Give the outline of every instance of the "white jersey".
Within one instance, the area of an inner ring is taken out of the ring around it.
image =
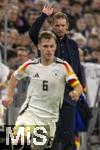
[[[30,60],[25,63],[16,70],[14,74],[16,78],[20,80],[21,79],[24,77],[28,76],[30,79],[30,83],[28,89],[27,96],[26,100],[21,109],[21,113],[25,108],[25,111],[30,111],[33,113],[33,117],[44,121],[47,120],[52,120],[56,121],[58,120],[59,112],[59,108],[61,107],[63,100],[64,91],[66,82],[72,86],[73,87],[80,83],[79,82],[77,78],[72,69],[68,63],[57,58],[56,57],[55,62],[47,66],[44,66],[44,65],[40,63],[40,59],[33,60],[35,61]]]

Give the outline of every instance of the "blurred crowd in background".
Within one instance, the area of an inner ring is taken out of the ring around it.
[[[43,8],[46,3],[50,3],[54,9],[54,13],[61,11],[67,14],[70,23],[69,30],[66,34],[71,38],[77,42],[79,49],[80,60],[82,64],[91,63],[88,65],[86,65],[87,71],[87,76],[90,75],[90,79],[87,77],[88,87],[90,90],[90,100],[94,98],[94,102],[96,98],[100,100],[100,89],[98,93],[98,89],[100,88],[100,0],[0,0],[0,99],[6,95],[7,90],[7,86],[11,75],[14,71],[16,69],[22,64],[29,59],[33,59],[37,57],[38,51],[37,53],[37,48],[32,42],[29,36],[29,29],[33,23],[40,14]],[[14,124],[20,107],[25,100],[27,88],[29,83],[29,79],[25,78],[19,82],[15,91],[14,101],[13,105],[13,109],[14,110],[10,109],[8,115],[7,113],[8,123]],[[51,15],[45,22],[41,30],[52,30],[52,22],[53,17]],[[0,125],[4,123],[4,111],[0,106]]]
[[[70,24],[70,29],[68,33],[67,32],[68,36],[77,42],[79,49],[80,58],[81,62],[90,62],[100,64],[100,0],[46,0],[6,0],[8,1],[1,0],[0,3],[0,66],[1,64],[0,69],[3,68],[4,72],[1,69],[0,74],[0,89],[5,89],[6,85],[6,80],[9,80],[10,76],[14,70],[18,68],[19,64],[20,65],[29,59],[33,59],[37,57],[37,49],[30,39],[29,34],[28,32],[30,27],[35,20],[40,14],[45,4],[50,2],[52,5],[54,9],[54,13],[61,11],[67,14],[69,18]],[[42,30],[52,30],[52,16],[50,16],[45,22],[42,28]],[[21,96],[24,100],[23,94],[22,93],[25,92],[25,86],[23,86],[23,84],[19,88],[24,91],[22,92],[21,92]],[[25,80],[24,85],[29,82],[25,78]],[[5,27],[7,27],[6,36],[5,35]],[[6,61],[6,66],[4,66],[4,65]],[[6,39],[6,43],[5,45],[5,41]],[[0,90],[1,94],[2,90]],[[6,45],[6,50],[5,48]]]

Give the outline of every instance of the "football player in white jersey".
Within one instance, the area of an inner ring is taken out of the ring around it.
[[[59,109],[61,108],[63,100],[63,96],[66,83],[70,85],[73,89],[69,94],[70,97],[71,95],[72,100],[78,100],[80,95],[82,92],[82,87],[78,79],[72,69],[70,65],[66,62],[62,60],[55,57],[56,45],[56,38],[54,34],[48,31],[42,31],[39,36],[38,47],[38,48],[40,52],[40,59],[30,60],[26,62],[17,69],[12,76],[10,81],[7,95],[3,100],[3,105],[7,107],[11,104],[13,100],[14,90],[18,81],[27,76],[30,78],[30,83],[28,89],[27,96],[25,101],[21,108],[19,115],[17,119],[15,128],[14,129],[15,135],[17,131],[16,128],[24,124],[25,128],[25,136],[27,136],[28,129],[29,125],[30,125],[35,128],[37,126],[41,127],[42,126],[47,127],[46,130],[49,126],[50,131],[47,131],[47,136],[49,140],[52,137],[54,137],[56,126],[56,122],[58,121],[59,113]],[[41,145],[37,142],[39,144],[33,143],[33,150],[37,149],[39,150],[43,150],[47,145],[47,141],[44,145],[46,146],[40,146],[44,144],[42,143]],[[40,139],[43,138],[41,134]],[[32,127],[31,132],[34,130]]]

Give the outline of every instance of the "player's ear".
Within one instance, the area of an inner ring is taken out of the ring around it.
[[[69,22],[67,22],[67,31],[69,28]]]
[[[37,45],[39,52],[40,50],[40,44]]]

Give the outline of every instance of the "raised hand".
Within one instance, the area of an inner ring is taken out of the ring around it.
[[[48,4],[45,4],[44,8],[43,8],[42,12],[49,16],[52,14],[54,9],[53,9],[52,5]]]

